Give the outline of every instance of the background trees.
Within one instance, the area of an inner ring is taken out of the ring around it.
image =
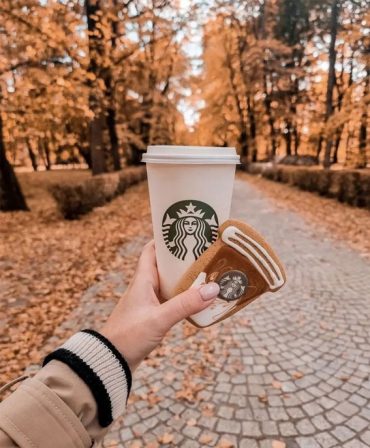
[[[35,170],[42,168],[51,169],[54,164],[85,162],[94,174],[120,169],[125,164],[138,164],[147,144],[198,143],[208,145],[236,145],[246,163],[275,157],[309,155],[327,167],[338,162],[363,169],[369,161],[369,87],[370,9],[367,0],[211,0],[207,2],[186,2],[187,8],[168,0],[44,0],[0,0],[0,186],[0,209],[26,207],[11,166],[29,164]],[[201,72],[192,73],[193,54],[189,47],[189,23],[198,23],[202,37]],[[181,113],[195,107],[199,112],[199,121],[189,130]],[[182,106],[190,92],[193,106]]]
[[[94,174],[121,169],[123,159],[130,164],[140,162],[142,152],[149,143],[170,143],[175,141],[176,122],[183,119],[176,107],[182,92],[187,64],[181,48],[186,11],[180,11],[165,0],[140,1],[136,0],[93,0],[77,1],[0,0],[0,66],[1,158],[0,197],[12,197],[13,208],[23,208],[21,194],[10,164],[25,164],[29,158],[34,171],[42,165],[49,170],[54,163],[86,162]],[[0,209],[9,208],[1,201]]]
[[[196,130],[198,142],[207,143],[212,135],[214,144],[237,145],[246,161],[252,161],[287,155],[311,155],[327,167],[339,161],[351,166],[365,167],[369,160],[368,114],[369,102],[369,4],[364,1],[338,0],[327,1],[305,0],[254,0],[242,1],[220,0],[212,10],[212,15],[204,26],[203,78],[195,84],[204,103]]]

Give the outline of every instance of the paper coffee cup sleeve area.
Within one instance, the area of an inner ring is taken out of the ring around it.
[[[206,327],[221,321],[232,315],[266,292],[274,292],[280,289],[286,282],[286,275],[283,265],[273,250],[259,233],[245,223],[235,220],[226,220],[219,229],[217,240],[193,263],[180,280],[175,290],[176,295],[191,287],[196,287],[211,281],[219,283],[220,292],[217,298],[210,307],[192,316],[187,320],[199,327]]]

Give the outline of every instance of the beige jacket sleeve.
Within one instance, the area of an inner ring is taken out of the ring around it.
[[[23,382],[12,395],[0,403],[0,448],[10,448],[14,447],[27,448],[90,448],[95,441],[101,439],[108,430],[99,425],[97,417],[97,406],[93,396],[84,382],[66,365],[58,361],[53,360],[38,372],[34,377]]]

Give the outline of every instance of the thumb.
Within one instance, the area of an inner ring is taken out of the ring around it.
[[[191,288],[169,300],[161,305],[161,316],[162,322],[166,329],[166,331],[178,322],[208,307],[218,295],[220,289],[218,283],[211,282],[197,288]]]

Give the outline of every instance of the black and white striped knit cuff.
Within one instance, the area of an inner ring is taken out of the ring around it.
[[[109,340],[97,332],[92,330],[82,330],[74,335],[69,339],[59,348],[46,357],[43,366],[52,360],[58,360],[68,365],[89,387],[97,403],[99,424],[103,427],[109,426],[113,420],[120,416],[124,412],[131,387],[132,379],[130,369],[126,361],[120,353]]]

